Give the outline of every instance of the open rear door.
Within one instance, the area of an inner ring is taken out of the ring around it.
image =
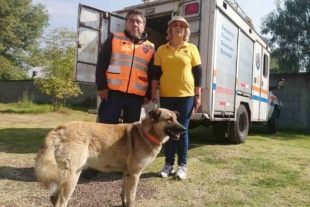
[[[259,120],[263,121],[267,121],[268,119],[268,114],[269,104],[268,100],[269,92],[269,59],[270,59],[268,51],[264,48],[263,47],[262,55],[263,53],[261,62],[262,64],[261,74],[260,91],[260,107]]]
[[[110,33],[120,32],[124,31],[126,22],[124,18],[95,8],[80,4],[79,5],[78,16],[77,31],[78,35],[77,44],[76,54],[75,73],[75,81],[89,83],[95,83],[95,76],[96,66],[98,58],[99,53],[102,45]]]

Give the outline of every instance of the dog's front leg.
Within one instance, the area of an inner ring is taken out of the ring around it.
[[[127,206],[125,207],[134,207],[134,203],[136,195],[136,190],[140,176],[141,173],[136,173],[138,174],[128,174],[126,182],[126,189]]]
[[[128,172],[124,172],[123,175],[123,182],[121,195],[122,201],[122,206],[125,207],[126,207],[126,201],[127,203],[126,194],[126,183],[128,175]]]

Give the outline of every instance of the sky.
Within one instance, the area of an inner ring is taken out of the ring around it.
[[[94,7],[106,11],[113,11],[122,9],[125,7],[137,4],[144,3],[140,0],[32,0],[33,4],[41,3],[45,5],[47,9],[50,16],[49,27],[45,29],[45,33],[48,33],[50,29],[58,27],[64,27],[76,30],[77,24],[77,19],[78,7],[79,3]],[[255,28],[259,33],[260,31],[261,19],[269,13],[276,9],[275,0],[235,0],[246,14],[247,16],[251,18]]]
[[[64,27],[75,30],[77,29],[77,19],[78,7],[79,3],[100,9],[106,11],[113,11],[122,9],[125,7],[144,3],[140,0],[32,0],[32,4],[36,4],[40,3],[46,6],[49,16],[50,16],[49,25],[45,30],[45,34],[48,34],[50,30],[59,27]],[[269,13],[276,9],[275,0],[235,0],[248,17],[250,17],[257,32],[261,33],[260,32],[261,19]],[[39,68],[34,68],[28,71],[29,76],[31,76],[33,70],[38,72]]]

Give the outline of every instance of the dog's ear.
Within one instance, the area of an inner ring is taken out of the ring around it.
[[[154,109],[148,113],[149,117],[154,121],[158,120],[160,117],[162,112],[158,109],[156,108]]]
[[[181,114],[177,111],[173,111],[171,112],[175,113],[175,114],[178,118],[180,115]]]

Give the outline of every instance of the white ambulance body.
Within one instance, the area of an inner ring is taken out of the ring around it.
[[[236,2],[224,0],[189,0],[185,1],[167,0],[156,0],[147,3],[143,3],[112,12],[104,11],[80,4],[78,14],[78,30],[77,53],[75,73],[75,80],[80,82],[95,83],[95,70],[99,51],[102,44],[110,33],[121,32],[125,29],[125,17],[128,9],[136,8],[145,13],[147,19],[146,30],[149,36],[148,40],[155,44],[156,49],[161,45],[166,43],[167,22],[175,15],[182,15],[190,24],[191,35],[189,41],[197,46],[201,56],[203,72],[202,93],[202,106],[191,118],[191,126],[202,123],[205,127],[212,124],[215,137],[220,140],[228,140],[232,143],[244,143],[251,123],[268,123],[269,131],[275,132],[282,105],[269,90],[270,48],[254,29],[249,20],[239,8]],[[155,105],[151,103],[142,109],[149,112]],[[283,81],[279,81],[275,88],[282,87]]]

